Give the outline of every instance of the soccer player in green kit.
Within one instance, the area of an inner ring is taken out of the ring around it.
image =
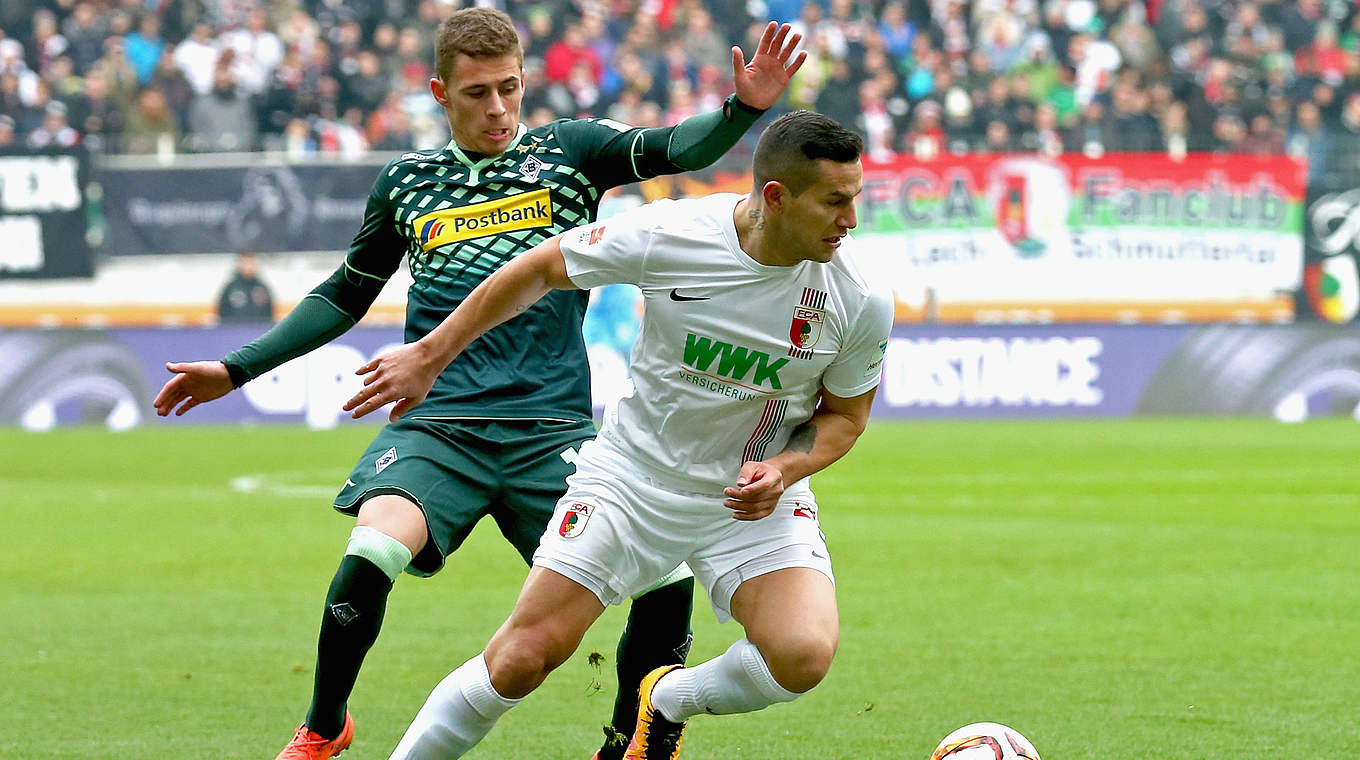
[[[154,401],[158,415],[181,414],[339,336],[360,320],[406,255],[414,281],[408,292],[406,340],[415,341],[438,325],[482,280],[512,258],[559,232],[593,221],[604,190],[657,175],[701,168],[714,162],[776,101],[805,59],[788,27],[769,23],[750,62],[733,47],[735,91],[717,111],[697,115],[671,128],[642,129],[597,119],[562,120],[530,130],[519,122],[523,77],[521,44],[508,15],[473,7],[455,12],[440,26],[431,91],[447,115],[453,138],[442,150],[407,153],[387,164],[370,191],[365,216],[343,264],[273,329],[219,361],[166,364],[173,374]],[[327,595],[321,625],[312,703],[305,721],[276,760],[325,760],[347,749],[355,726],[346,706],[364,657],[378,636],[388,593],[401,571],[423,576],[436,573],[482,517],[489,515],[528,562],[562,492],[578,445],[594,436],[586,354],[580,328],[588,297],[584,291],[561,291],[536,304],[524,317],[487,334],[444,370],[426,400],[383,429],[365,452],[333,504],[358,519]],[[618,652],[619,690],[611,723],[629,734],[636,715],[638,682],[654,667],[683,661],[688,649],[693,580],[680,576],[636,598]],[[597,758],[620,758],[624,747],[607,739]]]

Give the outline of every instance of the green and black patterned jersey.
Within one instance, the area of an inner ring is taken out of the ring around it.
[[[553,235],[594,220],[602,193],[611,187],[658,175],[705,167],[732,146],[760,114],[730,98],[722,110],[696,116],[672,128],[636,129],[605,119],[560,120],[531,130],[521,125],[511,146],[499,156],[468,155],[452,141],[439,151],[405,153],[386,166],[371,189],[363,222],[341,267],[267,334],[223,359],[238,385],[341,334],[361,318],[405,256],[414,280],[409,290],[405,336],[409,343],[431,332],[479,283],[506,262]],[[429,418],[490,418],[589,419],[591,413],[588,362],[580,328],[589,295],[583,291],[552,291],[529,310],[474,341],[439,377],[425,401],[407,416]]]

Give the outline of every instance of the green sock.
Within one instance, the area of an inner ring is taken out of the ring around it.
[[[352,691],[365,655],[375,642],[380,630],[387,598],[393,584],[392,580],[371,561],[363,557],[347,554],[343,558],[328,591],[319,637],[313,696],[306,722],[309,729],[329,739],[335,738],[342,730],[347,701]]]

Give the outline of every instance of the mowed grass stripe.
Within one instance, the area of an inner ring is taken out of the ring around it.
[[[759,714],[694,720],[685,758],[921,758],[953,727],[984,718],[1010,723],[1029,735],[1047,758],[1312,758],[1320,745],[1345,748],[1359,741],[1360,665],[1353,653],[1360,636],[1360,469],[1360,428],[1350,421],[1317,421],[1295,426],[1240,420],[1137,420],[1111,422],[874,423],[855,452],[814,480],[837,571],[844,634],[832,676],[809,697]],[[305,712],[321,600],[351,524],[327,505],[375,429],[149,428],[122,434],[73,429],[38,436],[0,430],[0,455],[13,464],[0,478],[9,495],[0,588],[0,758],[160,758],[187,753],[226,758],[272,757]],[[385,757],[435,681],[479,648],[510,609],[525,568],[492,527],[481,527],[439,578],[401,580],[352,703],[360,734],[349,760]],[[612,675],[592,671],[583,655],[596,650],[611,660],[623,613],[611,609],[569,663],[501,724],[473,758],[587,758],[608,713]],[[700,599],[694,660],[713,657],[741,633],[734,625],[718,627]],[[257,478],[256,491],[231,488],[242,477]]]

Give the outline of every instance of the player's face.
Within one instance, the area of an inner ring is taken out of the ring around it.
[[[523,68],[516,54],[479,59],[459,53],[455,58],[449,80],[431,79],[431,88],[437,101],[444,107],[454,139],[461,148],[489,155],[497,155],[505,151],[516,134],[523,94]]]
[[[807,260],[822,262],[830,262],[848,231],[858,225],[854,198],[862,191],[862,167],[858,160],[847,163],[818,159],[819,174],[817,181],[797,195],[787,195],[781,215],[784,234],[784,248],[794,257],[792,261]]]

